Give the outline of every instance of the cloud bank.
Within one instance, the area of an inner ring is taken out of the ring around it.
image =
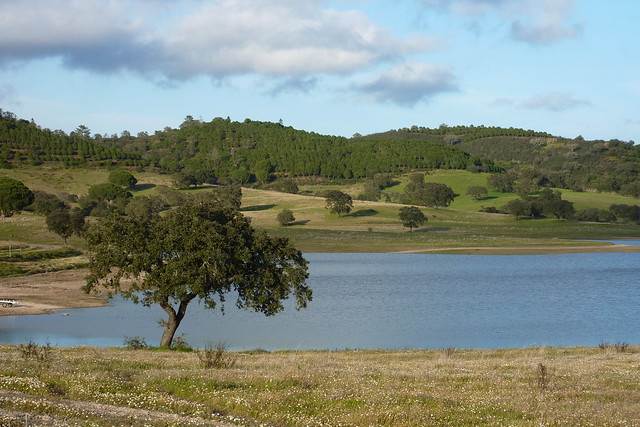
[[[363,12],[331,9],[324,0],[231,0],[167,2],[156,0],[43,0],[18,1],[0,0],[0,64],[52,57],[60,58],[67,67],[103,72],[122,70],[158,75],[164,78],[179,80],[204,75],[216,78],[250,74],[299,79],[321,74],[332,75],[353,73],[375,65],[400,59],[405,55],[430,49],[432,42],[424,37],[396,37],[374,23]]]

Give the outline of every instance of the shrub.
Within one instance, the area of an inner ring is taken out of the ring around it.
[[[291,225],[294,221],[295,223],[295,218],[293,213],[290,209],[285,209],[278,213],[277,218],[278,221],[281,226],[286,226]]]
[[[298,194],[299,190],[298,186],[295,181],[289,178],[284,178],[276,181],[276,182],[269,186],[269,188],[276,191],[294,194]]]
[[[110,173],[108,180],[111,183],[121,187],[125,187],[131,189],[135,188],[136,183],[137,185],[137,180],[132,174],[125,170],[115,170]]]
[[[545,364],[539,363],[536,369],[536,380],[538,388],[542,392],[547,391],[550,381],[549,373]]]
[[[174,338],[171,348],[173,351],[182,352],[192,352],[193,348],[189,345],[184,334],[183,334]]]
[[[49,381],[46,383],[46,387],[47,391],[50,395],[57,396],[61,397],[66,395],[67,391],[65,386],[55,381]]]
[[[34,200],[31,206],[33,212],[39,215],[47,215],[57,210],[64,209],[68,206],[60,199],[55,195],[49,193],[38,191],[34,191]]]
[[[198,358],[202,367],[206,369],[226,369],[233,368],[237,361],[237,357],[229,354],[224,343],[219,343],[214,346],[208,346],[204,349],[197,352]]]
[[[482,200],[488,197],[488,191],[486,187],[480,186],[472,186],[467,189],[467,195],[471,196],[473,199],[478,200]]]
[[[21,355],[24,360],[34,360],[39,363],[43,363],[46,364],[50,362],[52,353],[52,346],[48,343],[44,345],[40,345],[30,340],[27,344],[22,344],[17,347]]]
[[[142,350],[150,348],[143,337],[135,336],[137,337],[125,337],[124,340],[124,346],[129,350]]]

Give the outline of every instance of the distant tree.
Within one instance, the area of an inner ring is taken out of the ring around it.
[[[3,216],[8,217],[12,216],[14,213],[22,210],[33,202],[34,198],[32,191],[21,182],[12,178],[0,177],[0,212]]]
[[[149,218],[156,212],[156,208],[151,198],[147,197],[136,197],[131,200],[127,205],[125,209],[125,213],[126,215],[142,219]]]
[[[553,190],[546,188],[541,191],[536,199],[532,200],[532,202],[535,206],[539,206],[539,208],[545,216],[553,216],[559,219],[572,219],[575,215],[575,209],[572,203],[566,200],[563,200],[561,194],[558,190]]]
[[[286,226],[290,225],[295,222],[295,218],[293,213],[290,209],[285,209],[278,213],[277,218],[278,221],[281,226]]]
[[[420,200],[424,206],[435,207],[448,207],[455,198],[456,196],[455,192],[450,187],[445,184],[435,183],[426,183],[424,189],[420,195]]]
[[[187,203],[161,216],[157,214],[148,219],[110,216],[91,225],[86,233],[91,273],[84,288],[88,292],[104,289],[146,306],[159,305],[167,314],[160,346],[170,348],[177,330],[186,314],[189,304],[194,300],[201,300],[208,309],[223,308],[228,294],[235,295],[237,307],[257,311],[271,317],[284,309],[283,301],[290,296],[295,297],[297,308],[304,308],[311,299],[312,291],[306,284],[307,262],[299,251],[292,247],[287,239],[272,237],[251,227],[250,221],[237,211],[221,207],[211,203]]]
[[[623,222],[640,222],[640,206],[635,205],[619,204],[614,204],[610,206],[610,212],[615,216],[618,221]]]
[[[270,186],[273,190],[293,194],[297,194],[299,191],[299,187],[293,179],[289,178],[283,178],[278,180]]]
[[[478,200],[482,200],[487,198],[488,196],[488,191],[486,187],[480,186],[472,186],[467,189],[467,195],[471,196],[473,199]]]
[[[326,196],[326,208],[330,210],[331,212],[336,213],[340,216],[344,214],[348,214],[352,210],[353,206],[353,201],[351,196],[341,191],[334,190],[328,192]]]
[[[81,123],[71,134],[82,138],[89,139],[91,135],[91,133],[90,129],[86,126],[82,124]]]
[[[46,220],[47,228],[51,231],[57,234],[64,239],[65,244],[67,243],[67,239],[73,234],[73,226],[71,221],[71,217],[68,209],[57,209],[50,213],[46,216]]]
[[[104,183],[100,184],[97,184],[90,187],[88,193],[88,198],[92,200],[99,201],[104,201],[111,202],[115,201],[119,199],[129,199],[133,196],[126,190],[119,186],[112,183]]]
[[[242,193],[240,186],[235,185],[233,186],[221,186],[210,189],[209,191],[197,193],[193,198],[198,202],[208,204],[213,204],[235,210],[241,209]]]
[[[137,179],[129,172],[125,170],[118,169],[113,171],[109,174],[109,182],[116,185],[130,189],[134,189],[137,183]]]
[[[423,225],[427,220],[427,218],[419,208],[413,206],[409,207],[404,207],[400,209],[399,213],[399,217],[404,227],[410,229],[410,231]]]
[[[510,193],[514,191],[515,179],[514,174],[510,173],[505,173],[501,174],[495,174],[490,176],[488,181],[491,188],[499,192],[506,193]]]
[[[422,173],[413,173],[409,175],[409,181],[405,188],[405,193],[411,196],[421,190],[425,188],[425,175]]]
[[[31,207],[36,214],[41,215],[47,215],[52,212],[59,209],[63,209],[68,208],[64,201],[57,197],[56,195],[40,191],[34,191],[34,199]]]
[[[85,214],[81,208],[75,207],[69,211],[70,222],[73,234],[80,236],[84,235],[85,227]]]
[[[265,184],[271,181],[271,175],[273,171],[273,167],[271,163],[267,160],[261,160],[256,164],[255,169],[255,174],[256,178],[260,183]]]
[[[640,180],[636,180],[636,181],[625,184],[621,186],[620,192],[625,195],[638,198],[640,197]]]
[[[540,187],[540,177],[538,172],[534,169],[530,167],[523,167],[518,171],[517,178],[514,185],[514,191],[523,198],[526,198],[530,195],[538,191]]]
[[[615,215],[608,210],[604,209],[588,208],[578,211],[575,216],[578,221],[591,222],[611,223],[616,221]]]
[[[516,199],[507,203],[502,210],[512,215],[517,219],[521,217],[532,217],[532,205],[529,201],[521,199]]]

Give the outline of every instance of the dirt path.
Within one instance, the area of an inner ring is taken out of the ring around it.
[[[64,399],[50,399],[9,391],[0,391],[0,425],[12,425],[3,420],[13,420],[23,423],[14,425],[24,425],[25,417],[33,425],[59,426],[76,425],[72,418],[83,419],[79,417],[68,416],[62,414],[81,414],[86,416],[105,420],[105,425],[120,425],[124,426],[153,423],[153,425],[207,426],[224,427],[230,427],[234,425],[221,421],[208,420],[203,418],[173,414],[164,412],[116,406],[90,402],[76,401]],[[31,414],[10,408],[15,405],[46,408],[49,415]],[[58,413],[62,415],[52,415]]]
[[[52,311],[66,308],[97,307],[107,304],[105,298],[88,295],[81,289],[85,282],[85,278],[88,273],[86,269],[69,270],[18,277],[0,279],[0,298],[16,299],[19,306],[11,308],[0,308],[0,316],[39,314],[48,313]]]

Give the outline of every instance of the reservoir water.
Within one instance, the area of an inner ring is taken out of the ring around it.
[[[305,254],[310,263],[310,282],[315,296],[308,309],[297,312],[291,307],[274,317],[237,310],[230,298],[223,315],[193,303],[180,329],[189,343],[198,346],[223,341],[232,349],[442,348],[495,348],[551,345],[558,346],[596,345],[602,341],[640,343],[640,253],[597,253],[589,254],[506,256],[411,254]],[[120,346],[125,336],[142,336],[151,344],[157,344],[161,333],[158,323],[165,313],[157,307],[145,308],[116,298],[108,307],[68,310],[40,316],[0,317],[0,343],[19,343],[31,340],[66,346],[84,345]]]

